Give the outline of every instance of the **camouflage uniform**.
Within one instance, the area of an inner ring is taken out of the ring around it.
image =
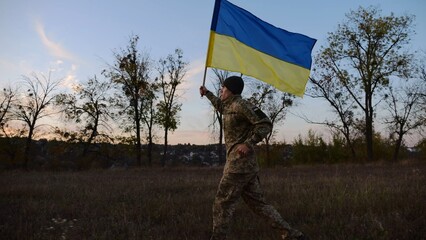
[[[241,197],[251,210],[271,223],[276,228],[285,230],[290,228],[289,224],[284,220],[274,207],[265,202],[258,177],[259,168],[254,151],[254,145],[262,140],[272,129],[272,125],[268,117],[259,109],[247,101],[242,99],[240,95],[234,95],[222,101],[207,90],[206,96],[212,103],[214,107],[223,113],[224,132],[227,158],[222,178],[220,182],[213,206],[213,230],[212,239],[225,239],[229,229],[237,201]],[[248,155],[241,157],[236,151],[235,146],[242,143],[247,144],[252,150]]]

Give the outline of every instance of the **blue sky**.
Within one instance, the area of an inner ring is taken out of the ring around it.
[[[209,133],[211,111],[207,99],[199,97],[198,90],[202,80],[214,0],[116,0],[75,0],[71,1],[51,0],[2,0],[0,6],[0,88],[21,80],[21,76],[53,70],[53,78],[65,78],[65,84],[84,82],[95,74],[100,78],[102,69],[106,68],[106,64],[113,61],[113,51],[126,47],[130,36],[134,33],[140,37],[139,49],[146,52],[155,60],[165,57],[177,48],[181,48],[189,65],[186,81],[182,88],[182,102],[181,124],[176,132],[170,136],[170,143],[193,143],[198,144],[213,143]],[[289,31],[302,33],[318,40],[313,51],[314,55],[324,43],[328,33],[336,30],[338,24],[345,20],[345,14],[360,7],[377,6],[382,9],[382,14],[393,12],[397,15],[412,14],[416,16],[416,34],[412,41],[413,50],[417,49],[426,50],[426,2],[422,0],[361,0],[357,1],[325,0],[321,1],[313,0],[287,1],[279,0],[229,0],[233,3],[249,11],[265,21]],[[291,142],[299,134],[305,135],[309,128],[321,132],[319,127],[305,123],[302,119],[290,114],[285,122],[279,127],[280,131],[275,140]],[[305,97],[299,100],[299,104],[290,111],[295,114],[302,114],[314,119],[319,116],[324,116],[329,112],[328,105]],[[206,87],[209,87],[211,75],[209,71]]]

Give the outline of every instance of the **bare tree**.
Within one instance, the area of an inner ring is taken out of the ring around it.
[[[6,88],[4,88],[0,96],[0,127],[3,133],[5,133],[5,132],[4,128],[8,120],[10,120],[11,111],[11,107],[14,99],[15,97],[16,91],[14,90],[10,87]]]
[[[168,137],[168,132],[176,129],[179,124],[178,113],[181,109],[181,104],[176,101],[178,96],[176,93],[177,87],[183,82],[187,69],[188,63],[183,60],[183,53],[181,49],[176,49],[174,54],[170,54],[166,59],[160,59],[158,68],[159,76],[157,80],[160,87],[160,101],[158,104],[158,120],[160,125],[164,131],[164,149],[161,164],[164,168],[167,157]]]
[[[421,83],[421,87],[422,91],[420,91],[420,98],[421,106],[420,113],[420,117],[423,123],[423,127],[426,127],[426,59],[423,59],[419,68],[419,74],[418,78],[420,79]]]
[[[272,130],[265,139],[266,149],[266,161],[267,165],[272,166],[272,160],[270,156],[270,143],[277,131],[274,127],[278,126],[281,123],[285,120],[289,107],[293,106],[295,96],[288,93],[279,92],[276,89],[269,85],[261,82],[257,82],[256,86],[256,90],[249,99],[252,103],[261,109],[270,119],[272,123],[273,129]]]
[[[347,21],[339,26],[335,32],[329,33],[328,40],[328,45],[322,48],[317,60],[318,68],[327,73],[328,76],[334,76],[330,81],[337,81],[344,89],[341,94],[349,95],[362,112],[364,120],[364,134],[366,142],[367,156],[369,160],[373,160],[373,142],[375,110],[376,110],[379,94],[388,85],[390,76],[402,76],[407,77],[411,72],[410,62],[412,59],[412,55],[404,51],[404,47],[410,42],[410,37],[414,32],[412,23],[414,18],[413,16],[405,16],[397,17],[392,14],[388,16],[381,16],[379,9],[371,7],[366,9],[361,7],[356,11],[351,11],[347,16]]]
[[[392,86],[389,87],[388,94],[389,95],[386,101],[388,108],[389,116],[385,119],[385,123],[387,124],[391,134],[391,139],[394,139],[395,143],[393,157],[393,161],[397,161],[404,136],[408,134],[412,131],[420,127],[424,124],[423,119],[421,119],[422,103],[421,95],[423,94],[426,89],[422,86],[422,82],[418,82],[408,84],[395,90]]]
[[[39,120],[55,113],[48,108],[55,98],[54,92],[61,82],[61,80],[55,81],[51,79],[51,72],[49,72],[48,76],[41,74],[41,78],[35,73],[29,77],[27,76],[23,76],[23,87],[27,90],[20,94],[17,100],[14,104],[13,111],[14,118],[25,123],[28,129],[26,144],[24,152],[24,162],[23,167],[27,170],[30,157],[30,151],[35,131],[38,126],[38,122]]]
[[[411,134],[415,130],[424,128],[426,125],[426,76],[425,66],[426,60],[424,53],[414,60],[417,64],[414,77],[405,80],[401,79],[394,79],[385,93],[388,113],[385,121],[390,131],[390,137],[394,142],[395,146],[394,147],[393,160],[397,162],[399,154],[405,135]]]
[[[345,94],[345,88],[338,81],[333,80],[337,77],[331,72],[324,75],[320,75],[318,79],[311,77],[310,80],[312,87],[307,91],[307,95],[316,99],[323,99],[328,102],[337,117],[332,120],[327,119],[321,122],[317,122],[309,119],[304,119],[310,123],[326,125],[333,131],[344,136],[346,144],[350,151],[353,159],[355,159],[356,155],[353,139],[353,133],[355,131],[354,111],[358,108],[350,95]]]
[[[109,135],[99,130],[101,128],[108,130],[112,130],[107,122],[112,118],[111,104],[112,100],[110,96],[111,82],[101,82],[95,76],[89,79],[87,83],[78,85],[74,89],[74,93],[70,94],[66,94],[64,93],[57,95],[56,102],[59,105],[64,107],[63,111],[67,119],[74,121],[78,124],[81,123],[85,126],[81,130],[80,141],[85,142],[85,145],[83,151],[83,156],[87,154],[90,146],[97,138],[110,139]]]
[[[214,108],[212,121],[211,125],[213,130],[213,133],[217,132],[218,134],[218,141],[217,152],[219,159],[219,164],[222,164],[226,161],[223,157],[224,150],[223,143],[223,129],[222,112]],[[213,80],[213,85],[216,97],[220,95],[220,90],[225,79],[230,76],[230,72],[213,68],[214,69],[212,69],[216,77],[214,81]]]

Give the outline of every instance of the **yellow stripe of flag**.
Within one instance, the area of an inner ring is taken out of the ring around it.
[[[303,97],[305,89],[307,80],[310,74],[310,70],[281,60],[265,54],[243,44],[234,38],[218,34],[212,31],[210,36],[209,51],[206,65],[212,67],[235,72],[240,72],[246,75],[254,77],[267,83],[282,91],[291,93],[297,96]],[[300,81],[300,79],[305,79],[306,81]]]

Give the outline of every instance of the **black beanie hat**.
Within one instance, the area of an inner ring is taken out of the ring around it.
[[[243,90],[244,86],[244,83],[242,78],[237,76],[233,76],[226,78],[223,83],[224,86],[228,89],[234,94],[241,94]]]

